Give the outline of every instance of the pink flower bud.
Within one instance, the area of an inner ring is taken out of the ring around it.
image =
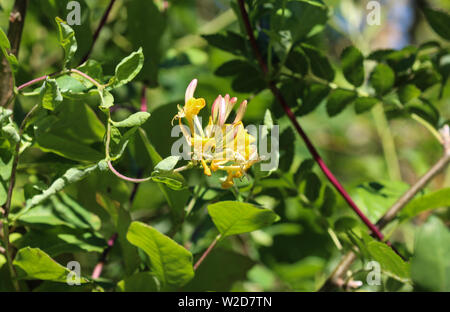
[[[237,122],[241,121],[246,111],[247,105],[247,100],[244,100],[240,105],[240,106],[237,112],[235,119],[233,123],[237,123]]]
[[[185,93],[185,102],[186,104],[189,100],[190,99],[194,97],[194,93],[197,85],[198,80],[197,79],[193,79],[188,86]]]

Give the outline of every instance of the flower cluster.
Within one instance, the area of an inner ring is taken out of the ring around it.
[[[204,108],[206,104],[204,98],[195,98],[194,94],[197,84],[197,79],[193,79],[186,90],[184,107],[178,106],[178,112],[174,119],[178,119],[182,132],[188,143],[192,148],[192,160],[201,164],[206,175],[210,176],[212,171],[222,170],[227,172],[227,176],[225,180],[222,184],[222,188],[228,188],[234,185],[233,178],[241,178],[251,166],[259,160],[256,145],[254,145],[255,139],[245,128],[241,120],[245,113],[247,106],[247,101],[245,100],[241,103],[236,113],[236,117],[232,123],[226,123],[227,119],[232,111],[237,101],[236,97],[225,96],[219,95],[212,105],[208,125],[203,129],[200,119],[198,116],[200,110]],[[187,130],[182,123],[182,118],[186,119],[190,131]]]

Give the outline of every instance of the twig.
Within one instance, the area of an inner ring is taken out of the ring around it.
[[[309,138],[301,127],[292,111],[273,81],[269,81],[269,87],[274,96],[283,108],[295,128],[305,143],[310,153],[325,175],[335,188],[359,217],[371,231],[374,236],[381,241],[383,241],[384,236],[379,230],[362,212],[357,206],[346,191],[334,176],[322,159]],[[269,75],[268,70],[258,47],[243,0],[238,0],[239,7],[246,30],[249,37],[249,40],[260,67],[266,77]]]
[[[426,186],[435,176],[449,165],[450,161],[450,135],[448,126],[446,126],[443,131],[442,138],[444,145],[444,155],[433,165],[431,169],[427,172],[408,190],[404,193],[378,221],[376,224],[380,230],[382,229],[393,220],[396,216],[420,190]],[[346,273],[356,258],[356,254],[351,251],[346,254],[333,272],[320,289],[319,291],[329,291],[335,288],[336,286],[341,287],[340,282],[342,280],[342,276]]]
[[[28,0],[16,0],[13,8],[10,14],[9,21],[8,37],[11,47],[10,52],[16,56],[17,59],[19,50],[27,8]],[[14,81],[11,69],[3,53],[0,53],[0,106],[9,105],[11,97],[13,96],[13,91]]]
[[[198,260],[193,267],[194,271],[197,270],[200,265],[208,255],[215,246],[221,237],[220,233],[213,241],[202,255]]]
[[[108,17],[110,13],[114,3],[117,0],[111,0],[96,30],[93,36],[92,43],[89,49],[85,55],[82,59],[80,63],[80,65],[87,61],[90,55],[97,40],[102,29],[106,23]]]

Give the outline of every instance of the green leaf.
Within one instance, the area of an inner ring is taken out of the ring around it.
[[[403,282],[410,282],[410,272],[409,263],[404,262],[392,249],[392,248],[386,245],[385,243],[372,240],[365,244],[372,259],[369,260],[374,260],[380,263],[381,268],[384,272],[392,277],[397,279]]]
[[[159,171],[169,171],[173,170],[180,159],[182,157],[178,156],[170,156],[160,161],[154,168],[154,170]]]
[[[321,213],[324,217],[329,217],[333,214],[334,208],[336,204],[336,195],[332,188],[327,185],[325,185],[323,192],[323,200],[321,205],[319,209]]]
[[[223,77],[232,76],[238,75],[240,73],[245,72],[249,70],[254,71],[254,66],[251,64],[245,61],[237,59],[236,59],[224,63],[216,69],[215,74],[215,75]]]
[[[354,196],[354,199],[365,215],[373,222],[377,220],[386,212],[388,208],[392,206],[399,197],[409,188],[409,184],[399,181],[393,181],[385,180],[387,181],[370,182],[364,183],[358,186],[357,191],[357,196]]]
[[[348,90],[338,89],[332,91],[328,99],[326,109],[327,107],[327,112],[330,117],[333,117],[337,115],[343,111],[357,96],[356,92]]]
[[[121,292],[154,292],[159,290],[157,282],[154,275],[149,272],[139,272],[118,282],[117,285],[117,290]]]
[[[18,249],[28,247],[39,248],[52,257],[55,257],[65,253],[88,252],[93,252],[102,253],[107,245],[105,240],[90,232],[84,230],[80,231],[75,230],[64,227],[58,227],[58,228],[43,230],[35,229],[31,229],[18,240],[14,243]]]
[[[421,95],[421,90],[416,87],[416,86],[411,84],[407,84],[407,85],[401,87],[398,92],[399,100],[404,104],[405,104],[417,98]]]
[[[245,54],[246,50],[246,40],[239,34],[229,31],[225,33],[220,33],[208,35],[202,35],[203,38],[211,45],[220,49],[236,55],[241,55]]]
[[[163,286],[170,287],[170,286],[179,287],[183,286],[193,278],[194,274],[192,263],[193,259],[192,254],[182,246],[178,244],[152,227],[140,222],[131,222],[128,232],[127,238],[132,244],[142,249],[149,257],[151,269]]]
[[[208,206],[208,212],[217,228],[222,236],[223,237],[255,231],[271,224],[279,219],[279,216],[269,209],[259,208],[250,204],[233,201],[222,201]]]
[[[294,146],[293,142],[295,141],[295,136],[294,132],[291,127],[287,127],[282,133],[280,137],[280,152],[279,169],[282,171],[289,171],[290,168],[292,164],[294,157]]]
[[[101,102],[100,107],[101,109],[106,110],[113,106],[114,104],[114,98],[113,96],[107,89],[103,88],[98,90]]]
[[[435,10],[428,8],[424,8],[423,11],[428,23],[431,27],[438,35],[447,40],[450,40],[450,16],[446,12]]]
[[[364,68],[363,64],[364,58],[363,54],[354,46],[349,46],[342,51],[341,58],[342,70],[347,81],[353,85],[353,86],[358,87],[362,85],[364,81]]]
[[[296,73],[298,73],[302,75],[306,75],[308,71],[309,66],[307,57],[303,51],[300,47],[295,47],[297,48],[292,49],[289,53],[286,60],[285,65],[287,68]]]
[[[74,30],[64,21],[58,17],[56,17],[56,21],[58,26],[58,36],[60,45],[62,46],[65,52],[64,61],[64,68],[66,68],[68,64],[71,60],[77,50],[77,43]]]
[[[10,43],[8,38],[6,34],[5,33],[1,27],[0,30],[0,47],[6,49],[11,49]]]
[[[160,161],[154,168],[154,170],[152,173],[152,180],[163,183],[172,189],[177,190],[183,189],[186,186],[184,178],[180,173],[172,171],[180,159],[180,156],[170,156]]]
[[[305,180],[305,182],[304,193],[310,202],[314,202],[319,196],[319,194],[321,186],[321,182],[319,178],[315,173],[311,172],[310,172],[306,175]]]
[[[26,202],[26,210],[34,206],[38,205],[51,196],[62,190],[62,189],[68,185],[79,181],[87,176],[98,168],[100,164],[96,164],[96,165],[88,167],[84,169],[75,168],[71,168],[64,173],[61,177],[57,179],[51,184],[49,188],[40,194],[33,197]]]
[[[41,102],[42,107],[49,110],[54,110],[58,104],[59,105],[62,102],[63,98],[61,92],[61,91],[55,79],[52,79],[47,77],[43,84],[40,92]]]
[[[19,279],[33,280],[34,279],[51,281],[65,283],[67,282],[67,277],[71,272],[70,270],[54,261],[51,257],[38,248],[25,247],[19,250],[13,263],[16,269]],[[80,279],[80,283],[89,283],[89,280],[82,277]]]
[[[418,231],[417,237],[415,243],[414,249],[415,253],[411,261],[411,276],[415,286],[419,290],[442,292],[450,292],[450,232],[446,226],[436,217],[431,216],[428,220]]]
[[[383,95],[390,91],[394,85],[395,79],[395,74],[391,68],[387,64],[379,63],[371,73],[370,82],[371,83],[378,95]]]
[[[112,77],[109,83],[111,87],[116,88],[125,84],[131,81],[138,75],[142,68],[144,64],[144,56],[141,48],[140,48],[123,59],[116,67],[115,72],[115,76]]]
[[[297,116],[303,116],[315,110],[318,106],[327,96],[331,89],[326,85],[319,84],[317,83],[313,83],[308,86],[303,92],[302,102],[296,113]]]
[[[375,105],[379,102],[379,100],[375,98],[371,97],[359,97],[355,100],[354,105],[355,111],[358,115],[359,114],[363,113],[371,109]]]
[[[146,112],[138,112],[131,115],[122,121],[116,122],[113,121],[113,125],[116,127],[131,127],[140,126],[145,123],[150,116],[150,113]]]
[[[358,221],[351,217],[345,216],[336,220],[334,224],[334,229],[338,232],[346,232],[358,226]]]
[[[232,87],[234,91],[244,93],[256,93],[261,90],[265,88],[266,84],[259,69],[253,66],[249,66],[245,71],[238,72],[236,77],[232,80]]]
[[[173,190],[181,190],[185,188],[186,188],[186,183],[184,178],[180,173],[171,171],[154,171],[151,176],[153,181],[163,183]]]
[[[325,5],[316,1],[303,0],[301,1],[290,1],[286,3],[286,8],[290,13],[289,17],[282,16],[278,17],[283,20],[280,24],[284,26],[283,29],[287,29],[291,32],[292,40],[294,43],[300,40],[318,33],[318,32],[322,30],[328,19],[328,10]]]
[[[416,198],[409,202],[400,212],[399,217],[402,220],[408,219],[416,216],[420,213],[424,211],[435,209],[442,207],[450,207],[450,188],[445,188]]]
[[[312,72],[315,76],[319,77],[331,82],[333,81],[335,76],[335,72],[328,59],[322,51],[313,46],[306,44],[301,44],[302,48],[310,60],[310,64]]]

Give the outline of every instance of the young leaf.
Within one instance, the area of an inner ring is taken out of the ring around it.
[[[348,90],[338,89],[332,91],[328,99],[327,106],[326,105],[327,112],[330,117],[334,117],[340,113],[345,109],[347,105],[351,103],[357,96],[356,92]]]
[[[114,88],[124,85],[131,81],[138,75],[142,68],[144,63],[144,56],[142,52],[142,48],[140,48],[123,59],[116,67],[115,72],[115,76],[111,78],[109,84]]]
[[[395,74],[391,68],[387,64],[379,63],[372,72],[370,79],[371,84],[379,95],[383,95],[390,91],[394,84],[395,80]]]
[[[13,263],[16,269],[19,279],[25,279],[30,280],[35,279],[66,283],[68,279],[68,275],[72,272],[70,270],[54,261],[51,257],[38,248],[33,248],[27,247],[19,250]],[[80,283],[89,283],[90,281],[81,276]]]
[[[363,54],[354,46],[350,46],[344,49],[341,55],[341,62],[344,75],[347,81],[351,83],[353,86],[357,87],[361,86],[364,81],[364,68],[363,64],[364,58]]]
[[[278,220],[279,216],[269,209],[261,208],[256,207],[250,204],[233,201],[222,201],[208,206],[208,212],[217,228],[223,237],[250,232],[254,231],[269,225]]]
[[[131,115],[122,121],[116,122],[113,121],[113,125],[116,127],[133,127],[140,126],[145,123],[150,116],[150,113],[146,112],[138,112]]]
[[[160,161],[154,168],[155,171],[169,171],[173,170],[180,159],[180,156],[170,156]]]
[[[103,88],[101,89],[99,89],[98,92],[100,96],[101,101],[100,108],[105,110],[108,109],[114,105],[114,98],[113,96],[107,89]]]
[[[56,106],[62,102],[63,98],[59,87],[55,79],[47,78],[44,82],[42,86],[40,94],[41,100],[41,104],[43,108],[53,111],[56,107]]]
[[[163,183],[167,185],[170,188],[174,190],[180,190],[185,188],[186,187],[186,183],[184,178],[180,173],[171,171],[153,171],[151,176],[153,181]]]
[[[33,197],[26,202],[26,206],[25,210],[35,206],[41,203],[48,198],[63,189],[67,185],[79,181],[94,171],[99,167],[99,163],[95,165],[84,169],[75,168],[71,168],[64,173],[64,175],[54,181],[49,188],[40,194]]]
[[[64,68],[66,68],[68,64],[71,60],[77,50],[77,43],[74,30],[64,21],[58,17],[56,17],[56,21],[58,26],[58,31],[59,37],[58,35],[60,45],[62,46],[65,52],[64,61]]]
[[[140,222],[135,221],[131,223],[127,234],[127,238],[129,242],[143,250],[149,257],[151,269],[162,285],[168,287],[172,286],[176,287],[180,287],[184,285],[192,279],[194,275],[193,266],[192,267],[193,258],[192,254],[182,246],[178,244],[152,227]]]

